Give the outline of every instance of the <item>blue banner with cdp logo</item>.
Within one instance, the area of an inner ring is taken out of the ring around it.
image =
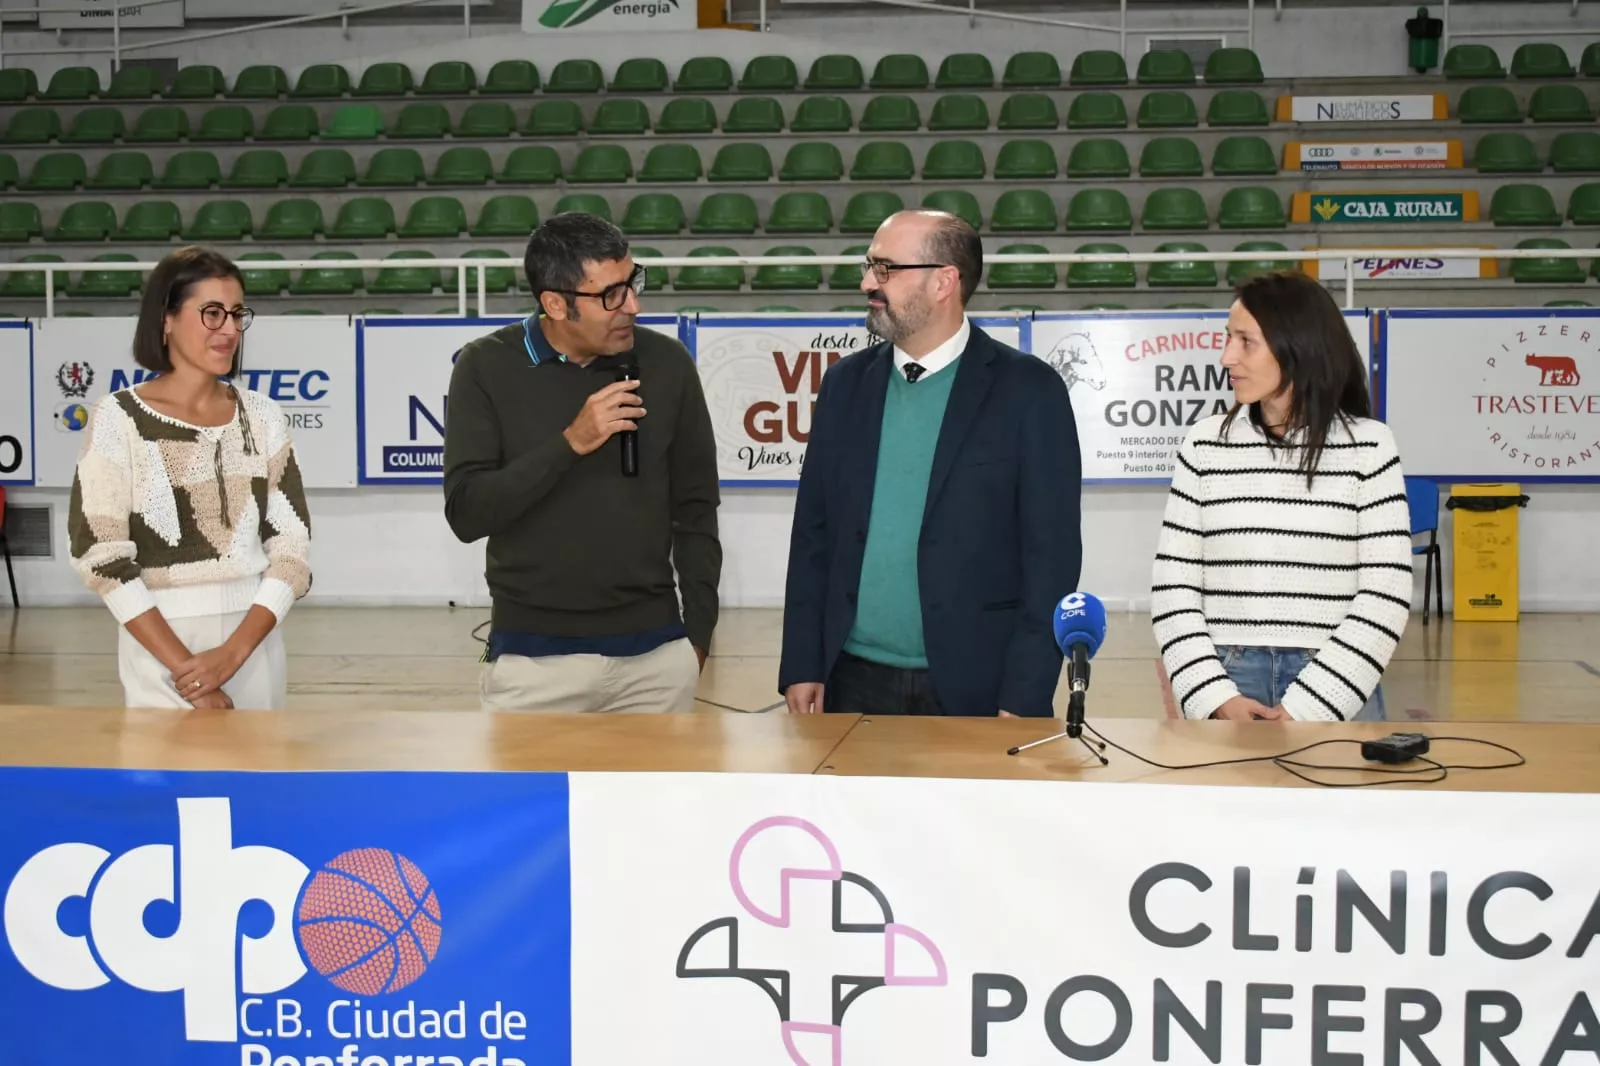
[[[26,1066],[114,1063],[133,1066],[530,1066],[571,1061],[571,895],[567,776],[560,774],[219,773],[11,769],[0,772],[0,884],[5,885],[0,981],[0,1061]]]

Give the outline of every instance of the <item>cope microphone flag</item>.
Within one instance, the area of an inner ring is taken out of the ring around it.
[[[1068,662],[1070,693],[1064,732],[1010,749],[1007,753],[1012,755],[1063,736],[1080,740],[1103,765],[1107,762],[1101,751],[1097,751],[1082,737],[1085,712],[1085,700],[1090,678],[1090,661],[1103,643],[1107,627],[1105,608],[1099,599],[1092,594],[1076,591],[1063,597],[1056,606],[1053,624],[1054,638]]]

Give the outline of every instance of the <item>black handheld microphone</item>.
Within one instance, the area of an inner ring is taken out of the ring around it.
[[[639,471],[638,440],[638,429],[620,431],[621,467],[622,476],[629,478],[637,478]],[[637,365],[630,362],[620,364],[617,369],[618,381],[640,381]]]

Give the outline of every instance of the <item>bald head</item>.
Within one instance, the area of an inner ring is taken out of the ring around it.
[[[891,341],[916,358],[956,333],[982,272],[982,247],[976,231],[959,217],[942,211],[913,210],[899,212],[887,218],[877,231],[866,257],[873,268],[863,272],[862,289],[868,300],[867,326],[874,334]]]
[[[914,249],[915,259],[895,259],[900,262],[918,262],[947,265],[956,269],[958,299],[963,308],[968,304],[982,276],[983,256],[981,239],[974,227],[958,216],[945,211],[925,209],[911,209],[895,213],[882,223],[873,246],[875,255],[879,241],[893,245],[900,251],[909,252]]]

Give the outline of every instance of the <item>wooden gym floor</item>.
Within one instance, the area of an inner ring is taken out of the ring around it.
[[[1425,628],[1414,614],[1383,683],[1391,720],[1445,720],[1600,721],[1600,614],[1529,614],[1518,623],[1459,623],[1435,619]],[[290,659],[290,704],[304,709],[476,709],[477,642],[471,632],[488,618],[488,609],[403,608],[375,609],[301,607],[291,613],[285,632]],[[0,610],[0,704],[120,707],[121,689],[117,679],[115,623],[102,607]],[[725,609],[699,691],[701,711],[765,712],[780,707],[776,684],[781,612]],[[1168,713],[1147,614],[1113,614],[1109,637],[1095,661],[1090,716],[1153,717]]]

